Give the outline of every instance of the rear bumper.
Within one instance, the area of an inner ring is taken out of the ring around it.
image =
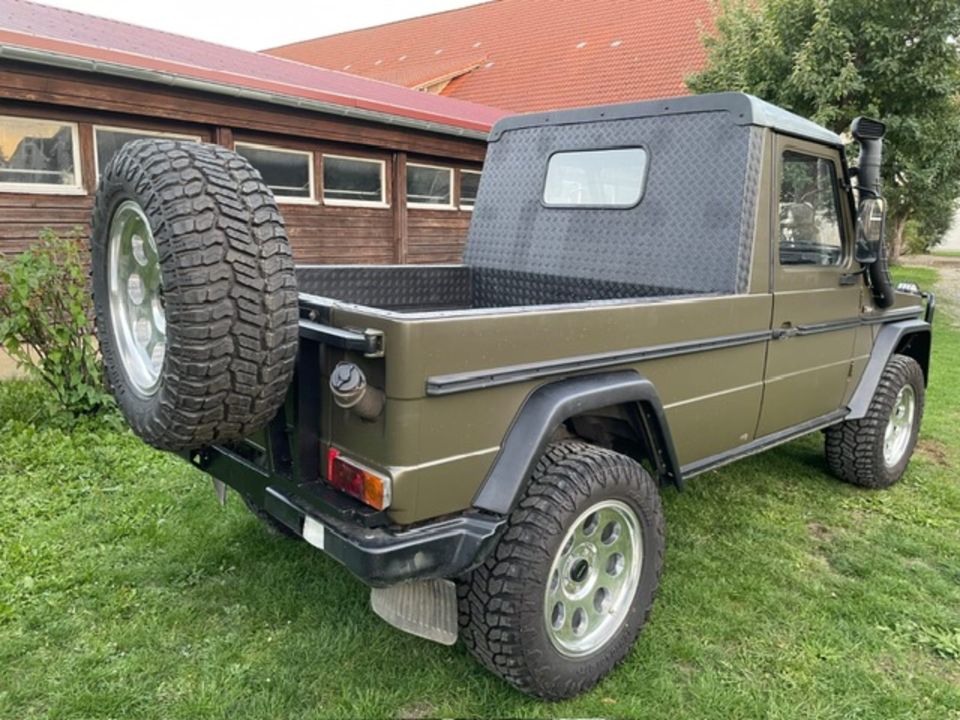
[[[298,486],[282,478],[275,477],[261,467],[224,447],[209,447],[189,459],[193,464],[262,506],[268,513],[300,536],[304,537],[304,523],[309,517],[314,531],[307,534],[306,539],[342,564],[362,581],[374,587],[384,587],[411,580],[457,577],[481,562],[492,547],[504,523],[503,517],[471,511],[407,527],[386,524],[382,513],[376,513],[318,482]],[[323,528],[319,534],[316,530],[317,524]]]

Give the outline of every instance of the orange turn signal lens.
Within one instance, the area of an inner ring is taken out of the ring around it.
[[[385,477],[343,457],[337,449],[332,448],[328,451],[327,474],[327,483],[368,505],[377,509],[384,509],[390,505],[391,497],[391,486],[389,477]]]

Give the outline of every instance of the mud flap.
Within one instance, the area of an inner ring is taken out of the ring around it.
[[[405,632],[446,645],[454,645],[458,636],[458,616],[456,587],[454,581],[439,579],[432,579],[401,584],[386,588],[372,588],[371,593],[371,606],[374,612],[389,624]]]
[[[222,508],[225,506],[227,494],[227,485],[222,481],[214,477],[211,477],[213,488],[218,501]]]

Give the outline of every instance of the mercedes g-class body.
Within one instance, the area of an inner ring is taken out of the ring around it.
[[[93,220],[92,256],[97,325],[110,385],[129,424],[148,443],[180,454],[212,477],[222,496],[229,485],[268,526],[322,549],[370,586],[373,610],[397,627],[448,644],[460,637],[481,663],[523,691],[547,698],[568,697],[592,686],[627,654],[651,609],[664,556],[664,522],[659,493],[706,471],[813,431],[824,431],[827,465],[840,479],[869,488],[887,487],[902,477],[917,440],[929,367],[933,297],[912,286],[891,288],[882,243],[884,212],[879,173],[883,125],[861,118],[851,128],[860,149],[859,168],[849,168],[840,135],[744,94],[720,94],[511,117],[494,127],[462,265],[294,266],[278,208],[259,175],[242,157],[217,146],[168,140],[134,141],[119,152],[101,178]]]

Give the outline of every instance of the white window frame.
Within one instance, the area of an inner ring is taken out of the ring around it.
[[[274,198],[278,203],[287,204],[317,205],[314,161],[314,155],[313,151],[295,149],[274,145],[247,142],[242,140],[233,142],[235,152],[240,146],[251,148],[295,155],[302,155],[308,157],[308,169],[309,197],[302,197],[279,195],[274,192]]]
[[[476,196],[474,199],[474,205],[464,205],[462,202],[462,175],[469,174],[480,176],[483,172],[481,171],[462,169],[460,171],[461,180],[460,183],[460,188],[461,192],[459,209],[462,211],[471,212],[473,211],[476,203]]]
[[[412,209],[437,210],[455,210],[454,184],[455,180],[453,167],[420,163],[413,163],[407,162],[407,171],[412,167],[416,167],[447,171],[450,176],[450,200],[448,204],[433,203],[411,202],[409,196],[407,198],[407,208]],[[407,180],[405,175],[404,181],[406,184]]]
[[[148,135],[159,138],[165,138],[187,140],[197,142],[202,142],[202,136],[151,130],[153,129],[104,125],[93,125],[93,145],[94,167],[95,179],[99,182],[100,171],[99,168],[99,157],[97,139],[97,134],[100,130],[111,132],[141,135]]]
[[[389,208],[390,204],[387,198],[386,171],[386,161],[374,158],[328,153],[322,153],[321,160],[324,171],[326,158],[363,162],[379,165],[381,190],[381,200],[377,201],[369,200],[353,200],[325,197],[326,187],[325,182],[322,183],[321,196],[323,204],[329,206],[380,208]]]
[[[80,148],[79,143],[79,128],[78,123],[41,117],[1,115],[0,122],[7,119],[14,120],[55,123],[71,127],[71,134],[75,180],[73,185],[67,185],[47,183],[9,183],[0,181],[0,194],[34,194],[57,195],[86,195],[87,193],[83,185]]]

